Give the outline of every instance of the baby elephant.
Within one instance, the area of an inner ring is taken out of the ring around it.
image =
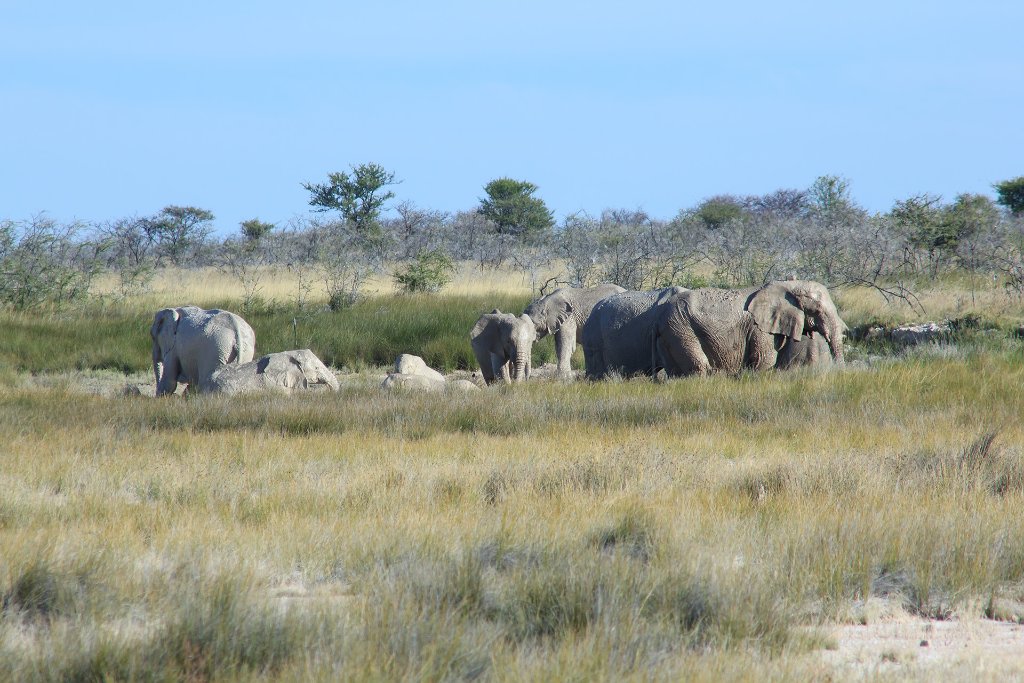
[[[482,315],[470,333],[471,344],[486,383],[493,384],[500,378],[507,383],[528,379],[531,371],[531,362],[532,345],[536,338],[536,327],[528,315],[517,316],[495,309],[491,313]]]

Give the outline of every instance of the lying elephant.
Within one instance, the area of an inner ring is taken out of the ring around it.
[[[330,369],[326,367],[314,353],[308,349],[302,349],[269,354],[248,363],[225,366],[214,373],[208,385],[208,391],[232,395],[242,393],[273,390],[289,393],[298,390],[319,389],[337,391],[339,387],[338,380]]]

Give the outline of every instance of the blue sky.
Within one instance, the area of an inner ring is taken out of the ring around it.
[[[823,173],[847,177],[855,199],[871,211],[886,211],[895,200],[926,191],[951,199],[960,191],[992,194],[991,183],[1024,174],[1024,4],[1018,0],[810,2],[443,2],[380,1],[376,2],[0,2],[0,218],[24,219],[44,210],[57,219],[103,220],[154,213],[170,203],[213,210],[219,233],[228,234],[249,217],[280,223],[309,212],[303,181],[322,182],[328,173],[366,162],[378,162],[401,178],[396,199],[447,212],[475,207],[488,180],[503,176],[530,180],[558,217],[580,210],[639,207],[662,219],[717,193],[760,194],[783,188],[805,188]]]

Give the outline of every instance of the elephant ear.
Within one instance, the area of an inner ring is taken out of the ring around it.
[[[157,312],[151,330],[151,335],[155,341],[162,335],[173,335],[176,331],[177,324],[180,317],[178,309],[166,308]]]
[[[497,314],[499,315],[503,313],[497,308],[494,308],[491,312],[492,315]]]
[[[764,287],[754,293],[748,301],[747,308],[753,318],[756,325],[763,332],[775,335],[780,334],[795,340],[801,340],[805,324],[805,315],[797,298],[784,288],[773,284]]]
[[[551,333],[559,330],[572,315],[574,311],[572,304],[564,300],[557,310],[555,318],[555,325],[550,330]]]

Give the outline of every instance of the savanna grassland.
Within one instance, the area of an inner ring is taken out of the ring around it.
[[[337,394],[153,399],[119,390],[147,380],[149,321],[174,288],[129,301],[58,313],[0,315],[0,680],[599,680],[824,679],[857,675],[906,678],[1004,676],[1020,663],[964,658],[930,664],[901,652],[848,669],[829,661],[839,625],[899,617],[1012,621],[1024,618],[1024,346],[1012,333],[1024,310],[997,290],[970,291],[954,280],[920,291],[928,317],[971,320],[945,342],[905,350],[853,339],[843,370],[651,381],[536,382],[466,394],[385,394],[377,387],[384,366],[400,351],[414,352],[450,372],[469,368],[468,330],[476,316],[494,306],[519,312],[530,294],[509,285],[420,297],[381,293],[345,311],[298,314],[269,304],[245,314],[256,330],[258,353],[308,346],[339,370],[343,388]],[[845,291],[835,297],[849,326],[924,318],[867,292]],[[233,292],[212,287],[176,295],[200,304],[232,307]],[[554,355],[547,339],[537,350],[537,365]]]

